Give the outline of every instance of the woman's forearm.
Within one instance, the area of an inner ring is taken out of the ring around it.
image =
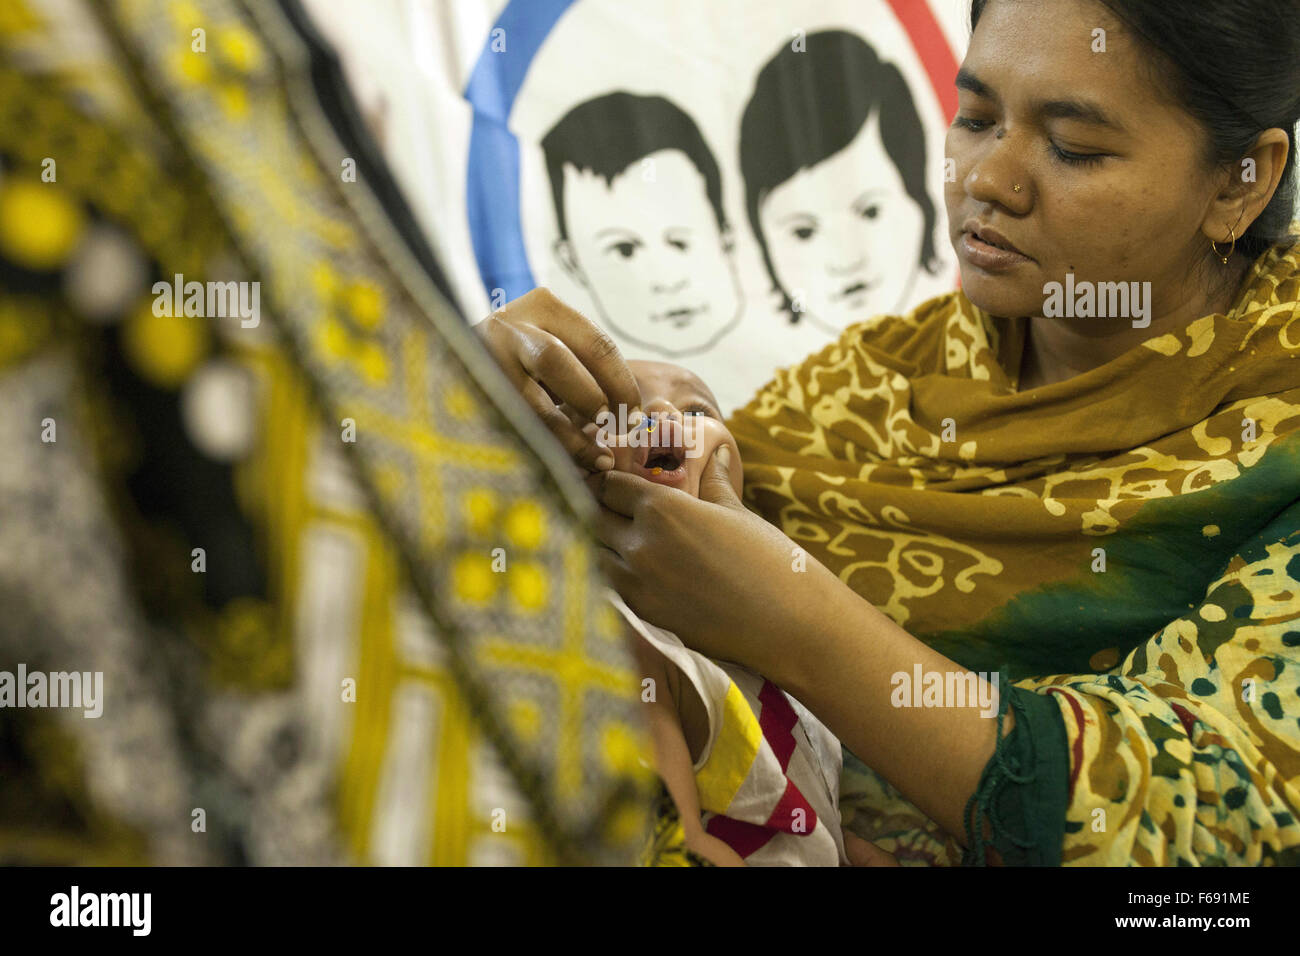
[[[821,602],[817,619],[799,639],[798,650],[773,656],[764,674],[794,695],[830,728],[853,753],[886,779],[923,812],[964,843],[964,809],[995,749],[997,698],[991,695],[992,707],[981,706],[995,689],[976,675],[977,695],[958,707],[953,700],[941,699],[941,706],[916,706],[910,687],[903,693],[893,675],[900,674],[913,681],[918,663],[922,674],[938,673],[948,687],[956,683],[947,676],[965,674],[957,664],[917,640],[872,605],[841,584],[838,599]],[[1004,735],[1015,725],[1010,711],[1003,724]]]

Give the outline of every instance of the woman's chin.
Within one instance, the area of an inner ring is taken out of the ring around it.
[[[1042,313],[1044,297],[1041,289],[1026,290],[1022,281],[1014,281],[1008,277],[1000,277],[978,274],[972,269],[963,269],[961,277],[961,290],[974,305],[992,315],[1004,317],[1036,316]]]

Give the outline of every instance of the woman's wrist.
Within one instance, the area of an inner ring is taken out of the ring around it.
[[[763,673],[806,705],[859,758],[960,841],[964,838],[964,809],[994,751],[998,686],[981,675],[973,675],[906,632],[888,617],[837,580],[847,593],[825,590],[800,639],[798,653],[774,662],[775,671]],[[925,681],[938,676],[941,688],[973,686],[974,700],[932,699],[920,706],[922,687],[912,688],[918,665]],[[991,701],[991,708],[980,705],[981,700]],[[899,690],[909,684],[906,695]]]

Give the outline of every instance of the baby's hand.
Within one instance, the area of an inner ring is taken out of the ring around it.
[[[746,865],[743,860],[734,850],[721,840],[707,833],[701,828],[696,828],[695,832],[687,834],[685,840],[686,847],[698,855],[718,866],[742,867]]]

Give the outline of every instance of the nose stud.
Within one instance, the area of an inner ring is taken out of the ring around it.
[[[1013,184],[1013,192],[1018,193],[1022,192],[1022,186],[1019,184]]]

